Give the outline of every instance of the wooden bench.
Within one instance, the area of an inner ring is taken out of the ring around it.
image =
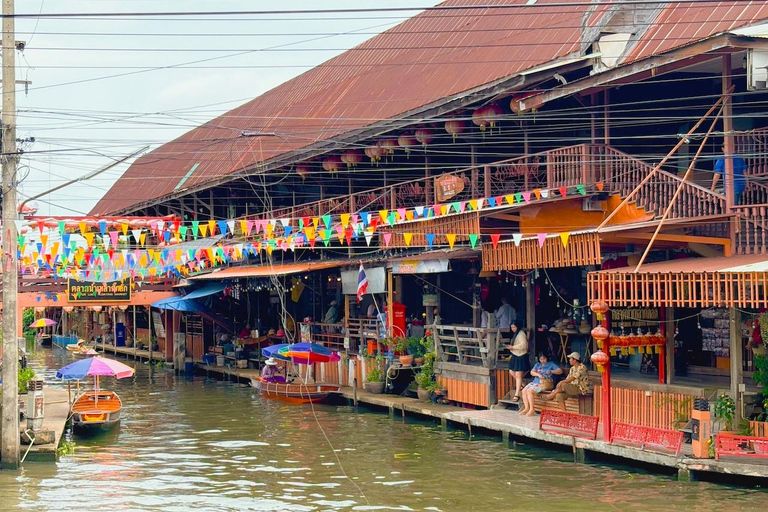
[[[599,421],[597,417],[546,409],[541,412],[539,424],[540,431],[551,431],[556,433],[594,440],[597,436],[598,425]]]
[[[670,451],[674,452],[675,456],[679,456],[683,441],[684,433],[680,431],[668,430],[625,423],[615,422],[612,428],[612,443],[617,442],[624,444],[639,446],[643,451],[648,447],[662,451]]]
[[[566,412],[574,414],[587,415],[591,415],[593,411],[593,396],[591,392],[586,395],[575,397],[570,397],[565,400]],[[535,395],[534,405],[534,409],[537,413],[546,410],[550,410],[561,411],[560,404],[557,400],[547,400],[542,397],[549,392]]]
[[[721,456],[729,456],[753,458],[764,458],[768,459],[768,438],[719,433],[715,439],[715,459],[719,460]]]

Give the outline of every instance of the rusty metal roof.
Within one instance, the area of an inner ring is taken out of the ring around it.
[[[639,273],[643,274],[696,273],[715,273],[764,272],[768,269],[768,254],[753,254],[751,255],[741,255],[726,257],[702,258],[685,258],[645,264],[640,267]],[[630,274],[635,272],[635,265],[626,267],[602,270],[596,273],[603,274],[609,273],[618,274]]]
[[[191,131],[138,159],[93,209],[94,214],[113,212],[209,182],[252,165],[383,120],[392,119],[434,102],[516,74],[557,58],[577,53],[580,49],[582,16],[589,7],[582,5],[567,8],[546,6],[551,0],[540,0],[537,4],[524,10],[483,8],[418,15],[309,71],[280,85],[257,98]],[[448,0],[444,5],[524,4],[527,0]],[[242,130],[273,133],[279,136],[240,137]],[[586,23],[593,23],[596,17],[591,15]]]
[[[645,32],[638,42],[622,61],[626,63],[665,52],[677,47],[721,33],[726,32],[751,24],[768,17],[768,3],[763,0],[746,1],[723,1],[715,3],[709,2],[698,5],[694,3],[670,3],[661,7],[661,12]]]

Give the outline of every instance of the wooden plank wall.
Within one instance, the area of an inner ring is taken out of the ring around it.
[[[665,307],[731,307],[754,308],[768,307],[768,272],[743,272],[737,273],[715,272],[666,273],[652,274],[648,273],[604,272],[588,273],[588,303],[599,298],[605,300],[609,306],[624,306],[631,307],[642,306]],[[685,260],[680,260],[683,269]]]
[[[693,396],[674,393],[650,392],[648,397],[645,390],[639,390],[611,387],[612,422],[621,422],[663,429],[673,429],[676,409],[682,409],[686,411],[689,418],[693,404]],[[601,416],[602,386],[598,385],[594,387],[594,415]]]
[[[488,407],[488,384],[483,384],[474,382],[470,382],[438,376],[438,380],[448,391],[448,398],[449,400],[482,407]]]
[[[484,243],[482,249],[483,271],[516,270],[538,268],[553,268],[577,266],[600,265],[602,262],[599,237],[597,233],[585,233],[570,235],[566,247],[559,236],[547,238],[541,248],[538,239],[523,239],[518,246],[512,241],[499,242],[495,249],[492,244]]]
[[[496,397],[497,401],[503,399],[508,392],[513,389],[513,385],[511,375],[507,369],[496,369]]]

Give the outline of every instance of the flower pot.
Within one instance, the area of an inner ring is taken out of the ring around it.
[[[421,388],[417,388],[417,395],[419,400],[426,401],[430,400],[431,394],[429,390]]]
[[[385,382],[365,382],[364,387],[369,393],[376,394],[382,394],[384,390]]]
[[[415,357],[413,361],[413,362],[416,366],[420,366],[423,365],[424,361],[424,358],[422,357]]]
[[[413,356],[409,355],[401,355],[399,358],[400,363],[404,366],[411,366],[413,362]]]

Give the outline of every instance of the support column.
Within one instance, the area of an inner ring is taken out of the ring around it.
[[[536,345],[536,332],[535,305],[535,293],[533,281],[530,275],[525,278],[526,294],[526,312],[525,310],[526,320],[525,326],[529,331],[532,338],[533,336],[533,344],[534,350],[530,352],[529,356],[533,359],[535,359],[538,352],[543,351]]]
[[[387,331],[389,338],[393,337],[394,329],[393,331],[394,310],[393,306],[394,298],[394,292],[393,288],[394,284],[392,270],[393,269],[386,269],[387,279],[387,327],[388,327]],[[377,342],[377,349],[379,349]]]
[[[604,90],[604,145],[610,145],[610,126],[609,122],[610,112],[609,104],[610,98],[609,89]]]
[[[735,404],[734,428],[738,426],[742,419],[743,405],[742,393],[743,383],[743,352],[741,326],[741,312],[735,308],[730,308],[730,323],[730,392]]]
[[[731,73],[731,57],[729,53],[722,56],[722,93],[725,97],[723,104],[723,109],[722,113],[724,138],[723,142],[724,164],[725,169],[724,184],[724,189],[726,197],[726,205],[729,212],[734,204],[734,191],[733,158],[728,158],[735,154],[735,147],[733,133],[732,108],[732,97],[730,90],[732,84]]]
[[[675,335],[674,308],[667,307],[669,308],[664,308],[665,318],[665,336],[666,340],[664,349],[666,353],[665,361],[666,369],[666,384],[672,384],[674,380],[675,356]]]

